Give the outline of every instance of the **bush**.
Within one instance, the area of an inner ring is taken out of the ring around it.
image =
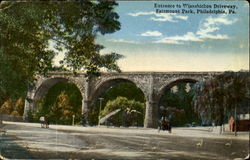
[[[143,125],[144,116],[145,108],[145,104],[134,100],[129,100],[125,97],[118,97],[114,100],[110,101],[108,101],[103,111],[102,110],[100,114],[102,118],[103,117],[108,114],[118,109],[120,109],[122,110],[115,115],[111,117],[109,122],[113,123],[112,124],[120,126],[121,125],[129,126],[134,124],[139,125]]]

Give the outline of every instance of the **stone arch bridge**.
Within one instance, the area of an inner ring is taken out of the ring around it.
[[[83,98],[82,101],[82,110],[89,111],[92,105],[98,97],[114,84],[126,81],[134,83],[144,94],[146,102],[146,109],[144,121],[144,127],[153,128],[157,126],[158,112],[160,98],[164,93],[165,89],[174,86],[178,82],[197,82],[203,79],[220,74],[219,72],[133,72],[111,73],[102,73],[101,76],[89,79],[89,80],[85,77],[84,73],[80,73],[74,76],[71,72],[51,72],[45,77],[41,76],[37,76],[37,80],[34,85],[34,86],[29,89],[25,103],[24,114],[24,118],[27,118],[29,111],[33,112],[35,105],[35,101],[39,99],[44,95],[45,95],[50,88],[57,83],[65,81],[74,83],[77,86],[81,93]]]

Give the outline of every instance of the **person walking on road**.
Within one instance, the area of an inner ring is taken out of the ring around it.
[[[40,124],[41,122],[41,127],[44,128],[45,122],[45,118],[46,117],[42,116],[39,118]]]
[[[41,116],[39,120],[41,124],[41,127],[44,128],[49,128],[49,121],[48,116]]]

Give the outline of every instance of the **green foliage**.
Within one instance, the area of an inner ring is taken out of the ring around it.
[[[121,71],[115,62],[123,56],[116,53],[112,53],[104,55],[99,54],[100,50],[105,47],[96,43],[95,41],[97,34],[103,34],[112,33],[120,29],[120,24],[118,21],[119,16],[114,11],[114,7],[118,4],[113,1],[92,1],[88,0],[80,1],[66,1],[60,2],[47,0],[46,2],[39,1],[35,3],[31,2],[24,2],[4,1],[0,2],[0,37],[1,41],[0,48],[0,104],[9,98],[14,97],[24,96],[29,83],[32,83],[36,74],[45,74],[51,70],[56,70],[53,65],[52,61],[55,55],[64,49],[66,52],[65,59],[61,62],[62,66],[58,68],[63,69],[67,67],[74,72],[79,71],[85,71],[90,76],[98,75],[101,67],[110,71]],[[51,43],[56,50],[48,49]]]
[[[9,59],[7,55],[3,54],[3,52],[0,48],[0,105],[10,98],[11,99],[15,99],[21,96],[25,97],[24,96],[25,92],[26,91],[28,86],[24,76],[23,74],[19,74],[19,72],[12,63]],[[20,67],[22,66],[17,66]]]
[[[108,101],[113,100],[120,96],[121,97],[125,97],[130,100],[133,100],[141,102],[145,102],[144,94],[143,93],[134,83],[128,82],[122,82],[113,86],[106,91],[104,97],[103,95],[104,101],[103,99],[104,105],[108,102]]]
[[[1,30],[0,35],[1,41],[0,52],[1,60],[0,64],[1,80],[4,84],[0,86],[4,89],[2,89],[0,94],[6,97],[12,97],[16,95],[18,96],[23,95],[28,86],[28,82],[32,80],[32,77],[37,70],[42,67],[42,63],[46,61],[48,62],[48,58],[50,58],[51,51],[45,51],[46,45],[44,42],[46,37],[40,36],[37,32],[42,31],[38,27],[42,24],[40,14],[35,14],[35,9],[32,4],[29,9],[29,3],[0,2],[0,22]]]
[[[25,103],[23,98],[19,98],[16,102],[14,108],[16,109],[14,109],[17,113],[18,115],[22,116],[23,115]]]
[[[76,121],[80,122],[81,108],[76,109],[75,107],[70,104],[70,99],[68,95],[67,95],[65,91],[64,91],[57,97],[56,101],[52,107],[48,115],[49,118],[52,123],[65,124],[72,124],[72,118],[76,113]]]
[[[66,125],[72,124],[72,118],[74,114],[75,116],[75,120],[76,124],[80,123],[81,113],[82,97],[80,92],[76,86],[74,84],[70,83],[63,82],[59,82],[50,89],[49,90],[47,94],[41,100],[37,102],[36,107],[35,115],[35,119],[38,123],[40,117],[43,116],[47,115],[50,121],[50,123],[59,124],[68,124]]]
[[[129,100],[132,100],[137,101],[143,103],[145,103],[145,100],[143,92],[133,83],[129,82],[123,82],[115,84],[111,87],[104,93],[103,98],[104,98],[102,102],[102,109],[105,107],[108,101],[112,101],[116,99],[118,97],[125,97]],[[99,99],[96,104],[93,106],[89,116],[90,118],[91,123],[96,124],[98,123],[98,119],[100,102]]]
[[[14,110],[14,111],[11,112],[11,115],[18,116],[20,116],[18,112]]]
[[[236,107],[240,110],[239,106],[250,99],[249,94],[249,88],[250,90],[248,72],[226,72],[225,73],[198,83],[195,88],[196,92],[194,99],[194,103],[196,110],[200,115],[204,121],[213,121],[221,125],[223,124],[225,119],[227,115],[232,115],[232,110]]]
[[[166,90],[162,100],[162,103],[168,111],[163,111],[163,113],[160,113],[160,116],[168,115],[166,116],[172,115],[172,118],[171,123],[175,126],[182,126],[186,124],[191,124],[194,122],[198,123],[199,122],[199,118],[197,114],[197,113],[194,112],[194,108],[192,104],[192,103],[194,92],[193,88],[194,84],[192,83],[188,83],[190,88],[191,89],[187,90],[187,83],[178,83],[174,88],[176,87],[177,89],[178,90],[174,91],[170,89]]]
[[[13,103],[11,99],[7,99],[9,100],[5,101],[1,107],[1,113],[6,114],[10,114],[13,110]]]
[[[121,109],[121,112],[120,112],[115,116],[112,118],[112,123],[115,125],[124,125],[128,126],[134,124],[134,123],[138,123],[138,125],[142,126],[143,124],[145,108],[145,104],[134,100],[129,100],[125,97],[117,97],[116,99],[108,101],[104,109],[104,110],[101,111],[101,117],[102,117],[117,109]],[[131,113],[134,111],[141,112],[139,113],[135,113],[137,112]],[[130,119],[128,119],[128,116],[130,116]],[[135,115],[132,115],[133,114]]]
[[[2,105],[0,109],[1,111],[1,113],[10,115],[21,116],[23,115],[24,105],[24,100],[21,98],[19,98],[19,99],[15,101],[11,99],[6,100]]]

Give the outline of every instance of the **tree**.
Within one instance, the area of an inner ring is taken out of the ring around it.
[[[104,98],[103,102],[104,106],[109,100],[113,100],[120,96],[121,97],[125,97],[130,100],[133,100],[141,102],[145,102],[145,98],[143,93],[134,83],[128,82],[122,82],[113,86],[106,91],[104,96],[102,97]]]
[[[124,125],[128,126],[134,124],[132,123],[137,123],[137,125],[143,125],[144,115],[143,117],[145,110],[145,104],[134,100],[129,100],[125,97],[118,97],[115,99],[107,102],[107,103],[104,109],[104,110],[101,111],[101,115],[102,117],[108,114],[113,111],[118,110],[116,109],[121,109],[121,112],[112,118],[112,123],[115,125]]]
[[[24,100],[21,98],[19,98],[16,102],[11,99],[6,100],[1,107],[1,113],[10,115],[21,116],[23,115],[24,104]]]
[[[217,123],[221,126],[224,124],[225,119],[228,115],[232,115],[234,107],[239,107],[242,102],[246,99],[249,99],[249,95],[247,94],[249,91],[249,86],[246,85],[249,83],[248,72],[226,72],[225,73],[198,83],[196,86],[196,93],[194,97],[194,105],[197,112],[199,112],[203,120],[205,119],[209,122],[213,121]]]
[[[50,108],[49,112],[42,116],[47,116],[50,122],[50,123],[59,124],[65,124],[69,125],[72,123],[72,119],[73,115],[76,115],[76,118],[79,122],[80,118],[81,110],[82,109],[78,108],[78,112],[74,112],[74,105],[73,107],[70,103],[70,99],[68,95],[67,95],[65,91],[62,91],[57,97],[57,98],[55,102],[51,108]]]
[[[80,122],[82,100],[82,98],[81,94],[78,88],[72,83],[63,82],[59,82],[51,88],[49,90],[47,94],[41,99],[36,103],[35,117],[35,121],[39,121],[39,118],[46,115],[50,117],[49,118],[51,123],[62,124],[71,124],[72,122],[72,116],[75,115],[75,121],[76,123]]]
[[[44,74],[53,69],[53,59],[56,54],[62,50],[66,51],[65,59],[60,63],[62,68],[66,67],[74,72],[81,71],[85,71],[89,77],[98,75],[102,67],[110,71],[121,71],[115,62],[123,56],[116,53],[101,55],[98,53],[105,47],[96,43],[95,40],[98,34],[105,34],[112,33],[120,29],[120,24],[118,21],[119,15],[113,10],[117,3],[113,1],[92,1],[88,0],[71,2],[69,1],[60,2],[47,0],[46,2],[20,2],[4,1],[0,2],[0,37],[1,41],[0,46],[0,87],[0,95],[2,102],[10,97],[15,97],[24,96],[29,84],[33,82],[36,74]],[[49,49],[52,44],[56,50]]]
[[[110,101],[117,99],[117,97],[125,97],[129,100],[134,100],[143,103],[145,103],[145,100],[143,92],[133,83],[129,82],[123,82],[119,83],[116,83],[118,84],[114,85],[105,91],[103,96],[102,97],[104,98],[102,102],[102,107],[106,106],[107,102]],[[89,115],[91,123],[97,124],[98,123],[97,119],[98,121],[99,111],[100,101],[96,101],[96,103],[91,108],[90,115]]]
[[[6,114],[11,114],[11,113],[13,110],[13,101],[11,99],[7,99],[9,100],[5,101],[1,107],[1,113]]]
[[[56,102],[52,107],[50,113],[49,111],[49,116],[52,122],[59,124],[64,124],[68,122],[69,116],[73,113],[70,110],[71,107],[69,103],[69,98],[67,94],[63,91],[60,95],[58,95]]]
[[[20,117],[21,115],[22,117],[24,110],[24,104],[25,106],[24,99],[23,98],[19,98],[16,102],[14,108],[14,109]]]
[[[162,112],[160,108],[160,116],[172,115],[172,118],[171,123],[175,126],[182,126],[193,123],[197,123],[200,121],[198,115],[194,112],[194,108],[192,104],[192,100],[194,95],[193,91],[194,85],[193,83],[186,83],[182,82],[178,83],[173,87],[165,91],[164,95],[162,99],[162,105],[166,107]],[[176,87],[176,90],[172,89]]]

